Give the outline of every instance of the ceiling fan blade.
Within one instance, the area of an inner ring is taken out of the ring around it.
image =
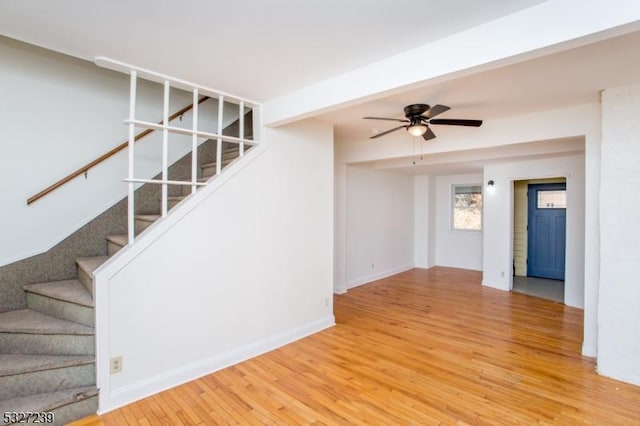
[[[428,111],[422,115],[428,118],[432,118],[450,109],[450,107],[443,105],[437,104],[429,109]]]
[[[404,122],[409,122],[409,120],[403,119],[388,118],[378,117],[363,117],[363,119],[383,120],[389,121]]]
[[[436,136],[433,132],[428,126],[426,131],[422,136],[425,141],[427,141],[436,138]]]
[[[372,136],[371,135],[370,139],[374,139],[385,135],[400,129],[402,128],[406,128],[409,126],[404,125],[403,126],[399,126],[395,128],[390,129]]]
[[[433,119],[429,120],[429,124],[444,125],[470,126],[475,127],[481,127],[483,120],[455,119]]]

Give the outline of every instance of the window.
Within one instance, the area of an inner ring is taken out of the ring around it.
[[[452,216],[452,228],[455,230],[469,230],[480,231],[482,220],[482,189],[481,185],[453,185]]]
[[[539,190],[537,193],[537,209],[566,209],[566,190]]]

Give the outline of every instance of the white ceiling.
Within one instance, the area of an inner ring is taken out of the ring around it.
[[[540,0],[493,0],[486,2],[474,0],[268,0],[190,0],[182,3],[165,0],[28,0],[0,0],[0,34],[88,60],[103,56],[153,70],[261,102],[282,96],[312,84],[544,2]],[[375,128],[381,131],[394,126],[392,122],[361,120],[364,115],[402,118],[402,106],[413,103],[445,104],[453,108],[440,117],[492,120],[507,116],[524,114],[598,101],[599,90],[640,82],[640,27],[636,24],[631,33],[491,70],[428,84],[403,93],[369,99],[358,104],[320,115],[320,119],[333,123],[337,142],[367,139]],[[413,166],[413,158],[392,159],[367,165],[412,173],[478,172],[488,161],[510,161],[525,155],[517,151],[502,157],[495,152],[478,150],[452,158],[430,157]],[[457,132],[474,132],[473,128],[453,129],[447,126],[433,126],[440,141]],[[383,137],[401,143],[411,143],[412,138],[401,130]],[[565,155],[562,151],[534,154],[538,157]],[[531,148],[523,145],[523,153]]]
[[[481,2],[476,0],[268,0],[192,0],[180,2],[168,0],[28,0],[0,0],[0,34],[53,50],[89,60],[101,55],[257,101],[265,101],[328,78],[543,2],[545,0],[494,0]]]
[[[573,49],[504,67],[428,86],[393,96],[377,99],[366,103],[324,114],[319,118],[335,124],[337,140],[361,139],[371,136],[374,128],[382,131],[397,126],[393,122],[362,120],[364,116],[403,118],[403,106],[414,103],[445,104],[453,109],[442,114],[438,118],[463,118],[487,120],[560,108],[599,101],[599,91],[606,88],[617,87],[640,82],[640,30],[631,33]],[[382,137],[412,140],[404,130],[399,131]],[[433,126],[433,132],[444,137],[448,130],[446,126]],[[473,132],[474,128],[465,128],[469,132]]]

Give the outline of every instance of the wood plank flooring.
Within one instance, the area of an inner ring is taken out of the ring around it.
[[[354,289],[333,299],[337,326],[277,350],[98,417],[89,418],[77,424],[98,425],[328,424],[455,424],[640,425],[640,388],[596,375],[594,361],[580,355],[582,336],[582,310],[529,296],[481,287],[481,273],[456,269],[438,267],[427,270],[416,269]]]

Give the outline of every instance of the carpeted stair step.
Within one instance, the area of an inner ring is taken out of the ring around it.
[[[107,243],[108,256],[112,256],[116,253],[126,245],[128,244],[128,234],[121,234],[119,235],[110,235],[106,237]]]
[[[179,196],[170,196],[167,198],[168,208],[169,209],[171,209],[187,197],[187,195],[183,195]],[[191,190],[191,187],[188,187],[189,191]]]
[[[182,196],[185,197],[191,194],[191,186],[185,185],[183,185],[181,189],[182,191]],[[210,178],[212,176],[207,176],[209,177],[201,177],[197,179],[197,181],[203,183],[203,182],[207,182]],[[200,189],[204,186],[198,186],[198,189]]]
[[[93,271],[95,270],[105,262],[108,260],[108,256],[94,256],[90,257],[81,257],[76,259],[78,279],[85,287],[90,293],[92,297],[94,293],[93,282]]]
[[[35,395],[0,401],[0,413],[11,412],[52,412],[54,416],[54,423],[42,422],[44,424],[64,425],[70,422],[96,413],[97,409],[97,390],[94,385],[69,389],[55,392]]]
[[[66,280],[46,283],[26,285],[23,288],[26,292],[28,308],[55,317],[93,327],[94,325],[94,303],[91,295],[79,280]]]
[[[12,354],[91,355],[95,353],[94,328],[73,322],[67,321],[28,309],[0,313],[0,352]]]
[[[0,354],[0,401],[38,394],[55,392],[60,390],[95,385],[95,358],[90,355],[79,355],[73,356]]]
[[[233,160],[239,156],[239,147],[237,144],[236,146],[228,148],[224,148],[221,155],[223,161],[229,160]]]
[[[213,163],[207,163],[202,165],[201,167],[202,173],[202,177],[204,177],[208,178],[215,175],[216,173],[216,162],[211,162]],[[230,158],[222,161],[222,169],[223,169],[232,162],[235,158],[234,156],[234,158]]]
[[[135,234],[138,235],[150,226],[157,220],[162,216],[159,215],[135,215],[135,221],[134,225],[135,229]]]

